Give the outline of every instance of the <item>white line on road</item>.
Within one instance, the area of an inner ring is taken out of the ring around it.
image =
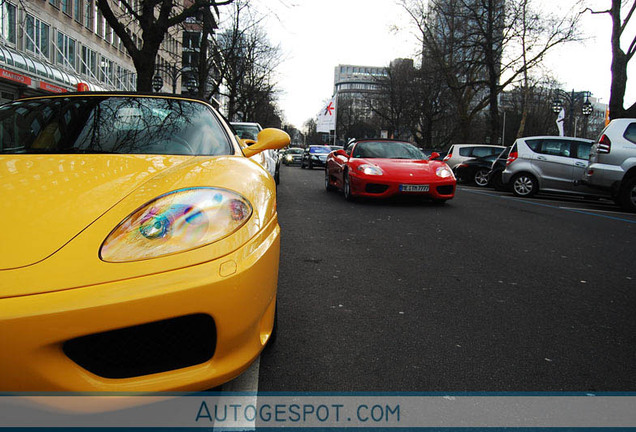
[[[624,222],[632,224],[636,224],[636,220],[611,216],[595,213],[587,209],[562,207],[529,200],[512,196],[506,196],[498,195],[491,193],[467,189],[463,189],[467,192],[475,194],[483,195],[500,198],[523,203],[531,205],[563,210],[591,216]]]
[[[625,215],[625,212],[596,209],[587,208],[569,207],[560,206],[559,208],[567,210],[584,210],[592,212],[609,213],[614,214]]]
[[[224,406],[228,407],[233,405],[244,404],[250,404],[257,407],[257,396],[259,375],[260,355],[250,366],[245,372],[233,380],[223,385],[221,389],[221,395],[217,403],[220,406]],[[238,430],[251,431],[255,430],[255,420],[251,422],[244,419],[236,424],[231,425],[232,430]],[[214,427],[213,431],[227,430],[228,424],[222,426]],[[246,396],[246,392],[251,394]],[[240,391],[241,395],[237,395]]]

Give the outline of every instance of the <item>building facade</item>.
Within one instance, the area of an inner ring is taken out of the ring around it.
[[[337,96],[337,107],[348,110],[355,114],[357,118],[368,119],[372,115],[368,101],[369,97],[374,93],[378,92],[380,88],[377,81],[386,77],[387,73],[386,67],[342,64],[334,67],[334,92]]]
[[[121,43],[97,8],[94,0],[2,0],[0,18],[1,31],[0,38],[0,103],[23,96],[70,91],[75,91],[79,83],[86,83],[89,90],[134,90],[136,86],[136,74],[132,61]],[[136,35],[135,30],[131,28],[131,34]]]

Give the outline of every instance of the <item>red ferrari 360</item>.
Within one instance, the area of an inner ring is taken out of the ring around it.
[[[449,166],[442,161],[432,160],[439,154],[433,153],[429,159],[412,144],[401,141],[378,139],[356,141],[348,146],[346,150],[338,150],[328,155],[325,171],[325,186],[328,191],[341,189],[346,199],[350,200],[356,197],[371,197],[384,198],[396,195],[414,195],[428,197],[437,202],[443,202],[454,197],[456,180]]]

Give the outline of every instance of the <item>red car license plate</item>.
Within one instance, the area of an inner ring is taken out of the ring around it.
[[[404,185],[400,185],[400,191],[405,192],[428,192],[429,190],[429,185],[408,185],[402,184]]]

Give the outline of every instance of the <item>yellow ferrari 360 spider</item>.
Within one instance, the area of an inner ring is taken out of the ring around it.
[[[264,129],[250,147],[242,148],[227,123],[209,104],[195,99],[155,95],[81,93],[23,99],[0,106],[0,275],[0,391],[190,391],[215,387],[241,374],[259,354],[272,335],[275,323],[280,229],[277,221],[275,182],[265,169],[248,158],[266,149],[278,149],[289,144],[289,135],[277,129]]]

